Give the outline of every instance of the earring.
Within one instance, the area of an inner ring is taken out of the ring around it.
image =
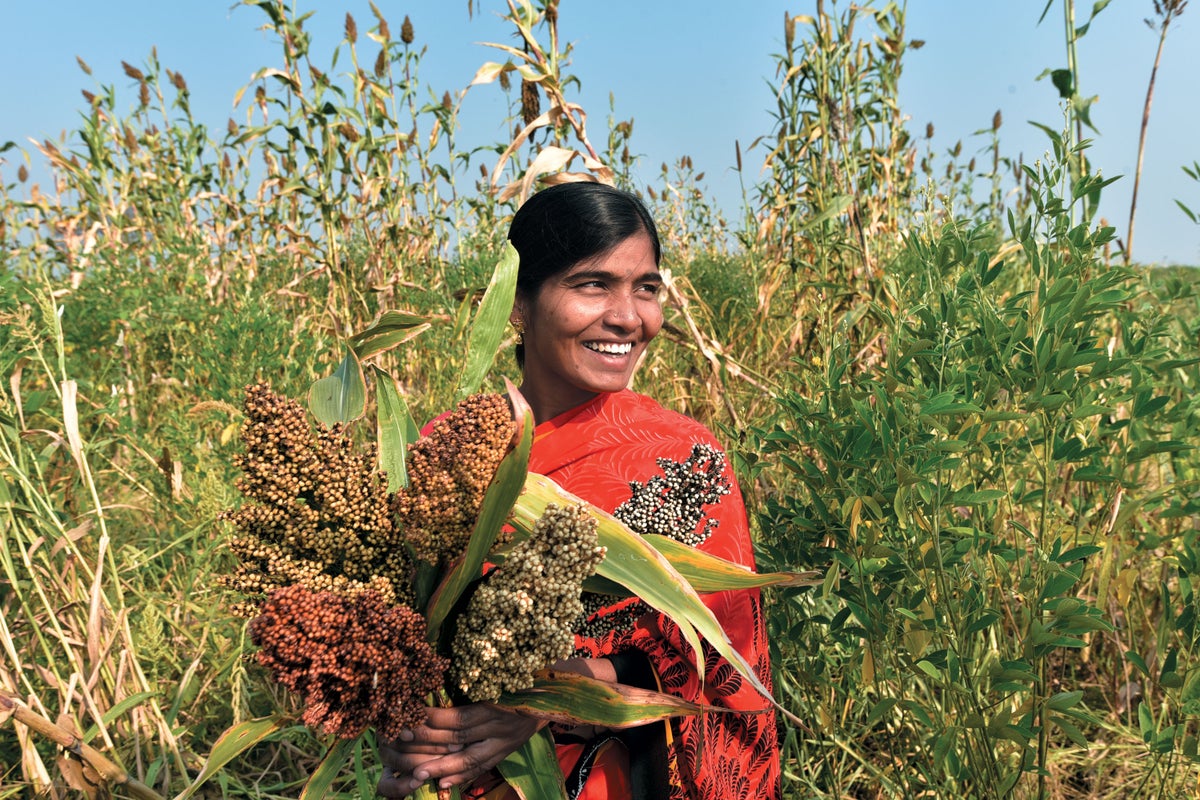
[[[525,330],[525,323],[519,316],[511,321],[513,327],[516,334],[516,344],[523,345],[523,337]]]

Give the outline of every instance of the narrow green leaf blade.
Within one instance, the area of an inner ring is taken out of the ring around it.
[[[193,795],[199,788],[228,763],[255,745],[265,740],[283,727],[288,719],[277,715],[247,721],[230,727],[216,741],[204,766],[192,784],[174,799],[185,800]]]
[[[792,587],[821,585],[824,574],[814,571],[796,573],[790,572],[756,573],[743,566],[704,552],[667,537],[655,534],[648,534],[642,537],[667,558],[672,565],[691,585],[694,590],[700,593],[771,586],[787,586]]]
[[[461,399],[478,391],[498,352],[515,295],[518,260],[518,255],[511,243],[506,243],[504,254],[496,266],[470,331],[466,361],[456,392],[457,398]]]
[[[158,696],[157,692],[148,691],[134,694],[124,699],[113,706],[104,713],[101,719],[103,725],[107,726],[130,710],[147,700]],[[86,731],[83,738],[83,742],[90,742],[99,732],[99,727],[93,723]]]
[[[389,493],[393,493],[408,484],[406,469],[407,446],[418,438],[419,432],[403,396],[399,391],[392,376],[380,368],[372,366],[376,389],[377,421],[377,437],[379,466],[387,475]]]
[[[300,796],[300,800],[319,800],[328,796],[330,788],[339,774],[358,738],[340,739],[339,737],[327,751],[321,762],[308,779]]]
[[[563,774],[559,766],[553,740],[548,729],[543,728],[499,764],[497,768],[503,778],[525,800],[566,800],[567,796]]]
[[[347,349],[346,355],[333,374],[313,382],[309,394],[309,407],[316,418],[324,425],[331,426],[337,423],[346,424],[362,416],[365,409],[366,390],[365,381],[361,364],[352,349]]]

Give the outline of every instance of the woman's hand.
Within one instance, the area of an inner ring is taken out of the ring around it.
[[[385,770],[376,790],[384,797],[404,797],[432,779],[442,788],[469,783],[482,775],[527,741],[545,722],[487,704],[472,704],[453,708],[428,708],[426,723],[402,733],[400,741],[380,742],[380,754]]]

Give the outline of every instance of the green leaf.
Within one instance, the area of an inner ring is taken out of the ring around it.
[[[1138,708],[1139,727],[1144,742],[1148,744],[1153,738],[1156,732],[1155,725],[1150,710],[1145,702],[1140,702]]]
[[[348,349],[345,357],[333,374],[313,382],[309,392],[309,407],[316,418],[324,425],[331,426],[337,423],[346,424],[362,416],[365,409],[366,390],[362,367],[357,357],[352,349]]]
[[[1068,69],[1056,69],[1051,71],[1051,80],[1054,86],[1058,89],[1061,98],[1069,98],[1073,96],[1075,92],[1075,86],[1073,73]]]
[[[1191,669],[1187,674],[1179,699],[1181,704],[1197,701],[1200,701],[1200,669]]]
[[[428,317],[404,311],[394,310],[384,313],[374,325],[354,335],[349,342],[359,359],[364,359],[391,349],[412,339],[432,327],[432,323]]]
[[[419,432],[403,397],[400,393],[393,378],[382,369],[372,366],[376,388],[377,410],[377,436],[379,468],[387,474],[387,492],[392,493],[407,485],[406,457],[408,445],[419,437]]]
[[[148,691],[138,693],[125,698],[107,710],[101,717],[102,722],[106,727],[134,707],[146,700],[158,696],[157,692]],[[83,737],[83,742],[90,742],[99,732],[99,726],[92,724],[85,733]],[[0,482],[0,494],[2,494],[3,482]]]
[[[558,763],[555,745],[549,729],[543,728],[497,765],[497,769],[508,784],[516,789],[520,796],[526,798],[544,798],[548,800],[566,800],[567,796],[563,773]]]
[[[938,681],[942,680],[942,674],[935,665],[926,660],[923,659],[916,662],[916,667],[930,677]]]
[[[850,195],[836,195],[830,199],[828,206],[813,216],[809,217],[800,227],[801,232],[815,227],[846,212],[854,202],[854,198]]]
[[[460,400],[478,391],[497,354],[512,307],[515,296],[517,269],[519,257],[511,243],[506,243],[504,254],[496,266],[470,331],[465,366],[456,390],[456,395]]]
[[[502,694],[495,704],[537,718],[569,725],[592,724],[615,728],[634,727],[679,716],[694,716],[708,712],[718,713],[727,709],[690,702],[674,695],[596,679],[571,672],[544,670],[536,674],[533,687],[525,691]]]
[[[864,721],[861,726],[863,730],[869,730],[896,706],[899,700],[889,697],[884,697],[875,704]]]
[[[756,573],[743,566],[704,552],[667,537],[655,534],[648,534],[642,537],[667,558],[672,565],[691,585],[698,592],[703,593],[770,586],[796,587],[821,585],[823,574],[817,571],[793,572]]]
[[[1066,735],[1073,743],[1082,748],[1087,749],[1088,745],[1088,740],[1081,730],[1070,721],[1062,716],[1050,714],[1047,718]]]
[[[321,762],[308,779],[300,796],[300,800],[318,800],[329,796],[329,791],[334,781],[338,776],[358,738],[341,739],[337,739],[327,751]]]
[[[510,385],[509,393],[519,411],[518,424],[519,442],[502,460],[490,482],[464,556],[453,567],[435,591],[426,614],[429,642],[436,642],[443,622],[471,582],[479,579],[482,573],[482,566],[515,502],[522,492],[526,477],[534,427],[532,413],[515,388]]]
[[[1057,711],[1066,711],[1078,704],[1083,695],[1083,691],[1067,691],[1057,693],[1047,700],[1047,707],[1052,710]]]
[[[175,800],[185,800],[193,795],[199,788],[228,763],[255,745],[265,740],[283,727],[287,719],[278,715],[251,720],[232,726],[220,735],[214,745],[204,766],[191,785],[176,797]]]

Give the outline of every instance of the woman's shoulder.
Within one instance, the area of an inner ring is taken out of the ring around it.
[[[715,435],[706,426],[685,414],[666,408],[650,396],[626,389],[611,396],[606,409],[619,424],[630,426],[630,431],[652,429],[661,437],[678,439],[681,443],[709,445],[718,449],[724,449]]]

